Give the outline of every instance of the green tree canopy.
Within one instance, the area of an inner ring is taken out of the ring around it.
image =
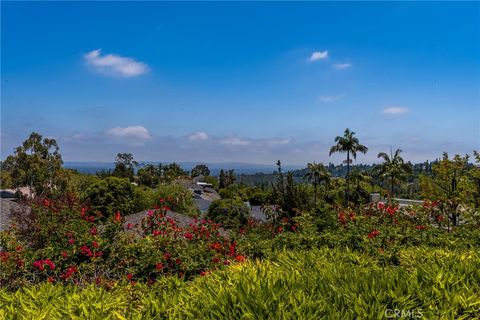
[[[130,153],[118,153],[116,157],[115,164],[115,168],[113,172],[113,175],[117,177],[123,178],[127,178],[133,181],[135,170],[135,169],[138,165],[138,164],[134,159],[133,155]]]
[[[33,132],[23,144],[15,149],[14,154],[7,157],[3,165],[3,169],[10,172],[12,187],[28,186],[32,195],[34,191],[38,195],[47,195],[53,192],[60,187],[62,176],[62,166],[63,162],[56,139],[47,138],[43,138],[40,134]]]
[[[193,178],[202,175],[205,177],[210,175],[210,170],[207,165],[203,164],[197,164],[191,171],[191,177]]]

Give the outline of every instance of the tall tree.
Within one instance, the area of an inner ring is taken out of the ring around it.
[[[317,190],[318,186],[321,182],[325,182],[327,185],[330,179],[330,174],[326,169],[321,163],[318,164],[314,162],[312,163],[308,163],[307,166],[308,171],[307,172],[304,176],[304,180],[305,179],[310,182],[313,182],[314,190],[314,204],[316,207],[317,203]]]
[[[209,176],[210,174],[210,170],[206,164],[197,164],[191,171],[191,177],[193,178],[202,175],[205,177]]]
[[[14,189],[23,186],[28,186],[30,193],[32,197],[34,190],[37,195],[44,195],[58,187],[61,176],[62,166],[63,162],[60,154],[58,145],[55,139],[44,138],[38,133],[32,132],[28,138],[23,144],[15,149],[14,154],[7,157],[2,168],[10,172]]]
[[[160,173],[160,168],[151,164],[149,164],[139,169],[137,173],[138,179],[139,184],[147,186],[153,188],[157,186],[160,181],[161,176]]]
[[[473,181],[469,177],[469,169],[471,166],[469,163],[469,155],[462,157],[456,154],[451,160],[445,151],[442,160],[437,162],[432,165],[432,176],[426,176],[424,175],[420,176],[420,185],[422,196],[428,199],[439,200],[443,200],[449,207],[448,211],[450,220],[455,227],[458,224],[461,211],[458,210],[461,203],[468,203],[471,198],[474,191]]]
[[[226,178],[225,173],[223,169],[220,170],[219,179],[219,188],[221,189],[226,187]]]
[[[394,186],[402,181],[406,180],[407,176],[413,172],[410,165],[406,164],[400,154],[402,151],[401,149],[397,149],[393,155],[391,150],[390,156],[383,152],[379,153],[377,157],[383,159],[383,163],[376,167],[377,173],[381,179],[389,183],[390,187],[390,196],[394,197]]]
[[[334,153],[338,152],[341,153],[346,153],[347,155],[345,162],[347,166],[346,181],[346,190],[345,197],[347,206],[349,202],[349,183],[350,165],[352,161],[350,158],[350,154],[355,161],[356,159],[357,151],[364,154],[369,150],[365,145],[360,144],[358,138],[355,137],[355,132],[351,131],[347,128],[344,132],[344,136],[337,136],[335,139],[336,145],[332,146],[329,153],[330,157]]]
[[[131,179],[130,180],[132,181],[134,177],[134,173],[135,169],[138,165],[138,164],[134,159],[132,154],[130,153],[118,153],[116,157],[115,164],[115,168],[113,172],[113,175],[118,177]]]

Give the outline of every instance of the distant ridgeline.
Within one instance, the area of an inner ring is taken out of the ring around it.
[[[274,164],[270,165],[247,164],[241,163],[218,163],[212,164],[206,163],[211,171],[211,176],[218,176],[221,169],[228,170],[233,168],[237,176],[237,182],[246,184],[259,186],[264,185],[269,185],[275,180],[275,176],[277,169]],[[100,171],[105,170],[113,170],[116,164],[112,163],[89,162],[65,162],[64,168],[74,169],[82,173],[91,174],[95,174]],[[439,160],[431,162],[426,161],[422,163],[412,164],[413,172],[413,177],[417,176],[421,173],[429,175],[432,171],[432,165]],[[306,168],[299,168],[302,166],[282,166],[284,173],[291,171],[295,181],[302,182],[307,170]],[[345,177],[347,168],[345,164],[336,165],[329,163],[327,167],[333,177]],[[351,165],[351,172],[357,170],[369,172],[373,169],[374,165],[364,164]],[[184,170],[189,171],[199,162],[180,162],[179,164]],[[160,162],[143,162],[140,166],[148,164],[158,165]]]
[[[197,164],[204,163],[209,167],[212,176],[218,176],[221,170],[228,170],[233,169],[236,174],[244,174],[249,175],[259,173],[271,173],[277,170],[274,163],[271,165],[256,164],[240,163],[216,163],[194,162],[178,162],[182,169],[190,172]],[[98,162],[65,162],[64,165],[65,168],[77,170],[79,172],[89,174],[95,174],[98,172],[108,170],[112,170],[116,167],[114,163]],[[291,166],[287,165],[283,167],[285,171],[299,169],[303,166]],[[139,161],[140,164],[139,168],[148,164],[158,165],[161,162],[149,162],[151,161],[143,162]],[[162,162],[162,164],[169,164],[166,162]]]

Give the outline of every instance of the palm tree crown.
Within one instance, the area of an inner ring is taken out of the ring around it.
[[[313,182],[314,188],[314,200],[316,206],[317,192],[317,187],[322,181],[326,184],[328,184],[330,180],[330,171],[329,173],[322,163],[318,164],[314,162],[312,163],[308,163],[307,166],[308,171],[307,172],[304,176],[305,180]]]
[[[403,151],[401,149],[397,149],[394,154],[389,155],[384,152],[379,153],[377,157],[383,159],[383,163],[376,168],[376,172],[380,178],[390,183],[390,188],[391,196],[394,197],[394,186],[401,181],[406,179],[407,175],[411,173],[411,169],[410,165],[406,164],[403,159],[400,155]]]
[[[344,132],[344,136],[337,136],[335,139],[336,144],[330,148],[330,156],[334,153],[338,152],[343,153],[347,153],[347,158],[344,162],[347,164],[346,187],[346,202],[348,205],[349,197],[349,180],[350,164],[352,161],[350,158],[350,154],[356,161],[357,152],[360,152],[364,154],[368,151],[367,147],[359,143],[359,139],[354,136],[356,133],[347,128]]]

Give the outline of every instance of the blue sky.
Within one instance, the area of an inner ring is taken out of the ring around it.
[[[406,160],[419,161],[440,157],[442,152],[469,154],[480,146],[480,6],[478,2],[463,3],[401,2],[234,3],[89,2],[75,3],[2,2],[1,31],[1,157],[5,157],[33,131],[58,140],[64,161],[113,161],[117,152],[132,152],[138,160],[272,163],[278,158],[289,164],[304,164],[308,162],[340,162],[341,156],[327,156],[335,137],[348,126],[371,151],[358,157],[358,162],[375,162],[377,153],[398,147],[403,148]]]

